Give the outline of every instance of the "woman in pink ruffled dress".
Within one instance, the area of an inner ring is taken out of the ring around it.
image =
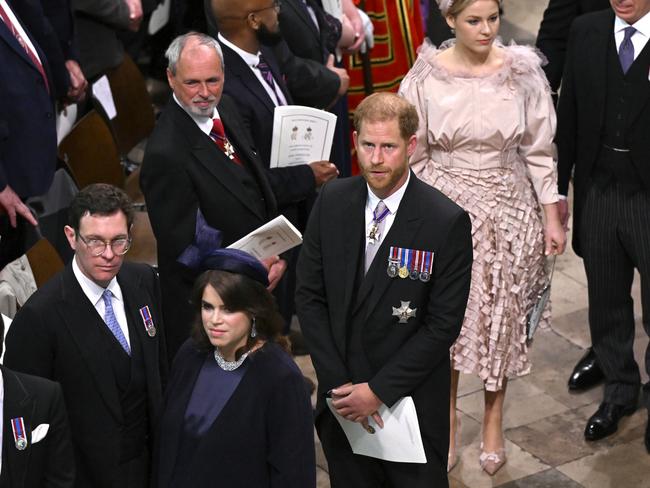
[[[474,248],[471,289],[462,332],[450,352],[452,363],[449,469],[455,464],[455,436],[458,426],[455,409],[459,372],[477,374],[484,382],[485,398],[480,465],[489,474],[494,474],[506,461],[502,424],[503,404],[508,379],[526,374],[530,368],[526,338],[526,320],[538,293],[548,280],[544,256],[564,252],[566,237],[558,216],[557,176],[552,142],[555,130],[555,115],[548,85],[541,67],[542,60],[532,48],[514,45],[504,46],[497,39],[500,3],[496,0],[439,0],[440,7],[457,39],[444,42],[438,49],[426,42],[420,49],[417,61],[402,82],[400,93],[415,105],[420,115],[417,150],[411,159],[412,168],[417,176],[441,191],[465,209],[471,216]],[[550,314],[546,309],[541,325],[547,325]]]

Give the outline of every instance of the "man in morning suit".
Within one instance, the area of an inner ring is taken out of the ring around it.
[[[575,18],[586,13],[610,8],[609,0],[550,0],[544,14],[537,37],[536,46],[546,57],[548,62],[543,68],[552,90],[554,100],[557,104],[557,93],[560,87],[565,60],[567,44],[570,28]],[[592,347],[590,347],[574,368],[568,380],[568,386],[570,390],[575,391],[585,390],[599,384],[605,379]]]
[[[188,336],[193,315],[189,300],[196,273],[177,260],[193,244],[202,221],[221,232],[221,246],[226,247],[277,215],[276,199],[246,127],[238,115],[238,108],[233,100],[222,93],[224,81],[223,56],[217,40],[203,34],[189,33],[175,38],[166,52],[169,63],[167,75],[173,94],[148,141],[141,172],[141,185],[158,245],[158,260],[163,300],[163,311],[167,328],[167,346],[170,360]],[[266,262],[271,287],[275,286],[282,275],[287,262],[276,258]]]
[[[447,456],[449,435],[448,398],[450,383],[449,348],[459,334],[469,291],[472,248],[469,217],[463,210],[436,190],[417,179],[409,170],[408,157],[415,149],[418,120],[414,107],[395,94],[384,92],[367,97],[356,109],[354,139],[362,176],[334,181],[324,186],[310,216],[298,265],[297,308],[301,326],[309,347],[318,379],[318,392],[315,423],[328,463],[332,487],[447,487]],[[330,394],[337,413],[349,420],[367,425],[369,416],[380,426],[377,411],[382,404],[391,407],[404,396],[411,396],[414,401],[427,460],[426,464],[394,463],[354,454],[337,421],[325,404],[326,392]]]
[[[64,230],[70,245],[75,252],[72,263],[33,294],[17,314],[7,335],[5,364],[15,370],[60,382],[69,415],[76,468],[75,488],[142,488],[148,486],[152,433],[162,404],[162,378],[166,371],[158,281],[155,271],[147,265],[122,262],[131,242],[129,232],[133,218],[131,202],[123,191],[106,184],[95,184],[82,189],[70,203],[69,224]]]
[[[583,258],[588,282],[589,320],[592,343],[606,380],[603,402],[587,424],[584,435],[587,440],[598,440],[615,432],[620,419],[636,410],[641,379],[633,351],[635,331],[631,287],[635,267],[644,283],[650,278],[650,134],[650,0],[610,0],[612,9],[580,16],[573,24],[567,47],[566,62],[558,111],[558,153],[559,193],[566,195],[572,172],[574,185],[574,219],[573,246],[576,253]],[[643,292],[644,327],[649,334],[650,294]],[[643,404],[650,409],[650,382],[643,386]],[[645,367],[650,373],[650,347],[645,354]],[[565,200],[560,212],[564,220],[569,216]],[[645,435],[646,446],[650,452],[650,426]]]
[[[74,488],[74,460],[66,411],[60,386],[56,383],[46,379],[15,372],[0,365],[0,417],[2,424],[0,435],[0,488],[41,488],[45,486],[53,488]],[[4,337],[4,324],[0,314],[0,337]],[[0,355],[2,351],[2,344],[0,340]]]

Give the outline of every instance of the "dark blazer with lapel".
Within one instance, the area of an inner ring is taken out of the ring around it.
[[[289,47],[283,38],[278,44],[272,47],[282,71],[286,76],[286,83],[296,103],[319,108],[325,108],[335,101],[340,84],[338,76],[324,66],[321,62],[296,56]],[[208,32],[212,37],[217,38],[218,30],[212,11],[211,0],[203,0]]]
[[[125,0],[70,0],[73,13],[74,23],[78,44],[80,65],[84,74],[89,81],[93,81],[98,78],[109,69],[116,67],[124,60],[124,48],[117,35],[118,31],[127,29],[129,25],[129,9]]]
[[[312,409],[302,375],[290,356],[274,344],[267,344],[248,359],[248,368],[232,396],[198,445],[184,486],[196,488],[210,488],[216,485],[231,488],[267,487],[298,488],[316,488],[316,478]],[[154,456],[154,488],[174,488],[170,484],[184,423],[185,412],[197,378],[207,354],[199,351],[191,339],[182,346],[175,359],[165,397],[165,406]]]
[[[5,364],[15,370],[51,379],[61,384],[69,416],[76,461],[76,488],[95,488],[112,487],[112,479],[117,467],[123,419],[119,395],[102,330],[105,324],[83,292],[70,265],[33,294],[16,316],[6,338]],[[162,403],[162,378],[166,372],[166,361],[161,333],[148,337],[139,313],[140,308],[148,305],[158,331],[162,332],[162,320],[159,306],[160,296],[156,273],[151,267],[140,264],[124,263],[117,276],[124,298],[127,318],[137,332],[142,349],[147,385],[150,432],[158,417]]]
[[[4,390],[2,429],[2,473],[0,477],[0,488],[72,488],[74,484],[74,457],[71,443],[69,426],[61,388],[58,384],[46,379],[14,372],[5,367],[0,367],[3,376]],[[28,444],[25,450],[18,450],[15,445],[11,419],[23,417]],[[32,443],[32,431],[42,424],[50,424],[46,436],[36,443]]]
[[[269,169],[273,136],[273,121],[275,105],[251,69],[237,53],[225,44],[221,44],[226,72],[224,86],[224,92],[237,101],[238,111],[254,142],[257,152],[267,171],[267,175],[280,208],[303,200],[312,196],[315,189],[315,181],[313,172],[309,166],[305,165],[283,168]],[[292,104],[292,98],[285,84],[273,51],[267,47],[261,46],[260,51],[269,65],[276,81],[276,87],[281,90],[288,104]]]
[[[553,92],[557,92],[560,86],[565,61],[566,49],[570,28],[575,18],[586,13],[610,8],[609,0],[550,0],[543,16],[537,38],[536,45],[549,61],[543,68]]]
[[[52,45],[45,44],[42,50],[38,42],[53,36],[52,28],[44,17],[40,5],[29,2],[15,1],[17,8],[9,1],[11,7],[33,43],[48,78],[52,94],[48,93],[42,76],[4,22],[0,21],[0,93],[0,191],[8,184],[22,198],[43,194],[47,191],[51,183],[56,165],[56,134],[53,95],[55,91],[54,79],[51,75],[49,60],[55,61],[54,65],[64,68],[62,57],[56,39]],[[38,35],[31,34],[32,28]]]
[[[287,0],[282,3],[282,8],[278,16],[282,34],[293,53],[302,58],[312,59],[321,63],[325,63],[329,54],[327,47],[326,29],[318,29],[305,8],[300,5],[301,0]],[[322,9],[319,5],[308,2],[310,6],[313,10],[319,25],[325,25]]]
[[[334,181],[324,186],[310,217],[298,265],[296,304],[302,330],[306,338],[318,378],[317,417],[325,409],[324,393],[351,380],[345,363],[350,320],[354,312],[365,307],[363,344],[373,375],[368,382],[374,393],[389,407],[402,397],[411,395],[414,399],[425,446],[436,450],[438,460],[447,456],[448,434],[448,400],[450,376],[449,349],[459,334],[463,319],[469,290],[472,255],[471,227],[468,214],[441,193],[418,179],[411,173],[409,183],[389,232],[385,237],[367,274],[358,288],[356,278],[363,264],[365,243],[365,209],[368,188],[363,178],[355,177]],[[389,277],[386,272],[390,245],[435,252],[432,277],[429,282]],[[392,313],[392,307],[400,307],[402,301],[408,301],[417,314],[402,325]]]
[[[164,314],[167,327],[167,346],[170,360],[188,336],[193,313],[188,301],[196,274],[176,261],[185,249],[192,244],[195,234],[197,210],[201,210],[208,224],[222,232],[224,248],[277,215],[276,201],[259,158],[255,153],[247,130],[238,115],[238,109],[228,95],[223,95],[218,107],[228,137],[236,148],[260,190],[260,202],[252,202],[247,199],[242,182],[238,178],[234,164],[196,124],[172,98],[162,113],[148,141],[141,171],[141,183],[158,248],[158,263],[160,272]]]
[[[326,47],[325,29],[317,30],[312,20],[303,7],[297,4],[300,0],[288,0],[283,3],[282,8],[278,16],[282,34],[290,51],[300,60],[309,61],[316,64],[316,66],[295,66],[289,62],[286,67],[283,61],[284,57],[279,48],[275,48],[277,57],[287,77],[287,84],[296,103],[321,108],[327,107],[335,100],[340,84],[339,77],[325,67],[328,54]],[[315,79],[310,86],[304,84],[305,75],[302,71],[308,67],[317,70]],[[319,24],[323,24],[322,12],[317,7],[315,11]]]
[[[574,250],[580,256],[579,233],[582,205],[600,147],[605,118],[608,47],[613,38],[614,13],[611,9],[583,15],[574,22],[569,39],[561,94],[558,107],[558,126],[556,138],[558,149],[558,185],[560,194],[567,195],[569,182],[573,173],[574,190],[575,194],[573,244]],[[631,100],[627,131],[627,145],[631,152],[631,159],[640,177],[642,185],[646,190],[650,190],[650,140],[648,136],[650,124],[650,80],[644,78],[640,83],[630,83],[629,90]],[[650,49],[650,44],[646,44],[645,50]],[[650,67],[643,67],[646,73]]]

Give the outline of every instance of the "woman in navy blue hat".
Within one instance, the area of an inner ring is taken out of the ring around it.
[[[301,373],[288,352],[288,345],[281,334],[283,320],[277,311],[273,296],[267,290],[269,273],[260,262],[248,254],[237,250],[221,249],[201,260],[200,269],[207,269],[196,281],[192,300],[197,314],[191,336],[176,354],[166,394],[166,401],[155,451],[154,486],[161,488],[194,487],[260,488],[264,487],[307,488],[316,487],[312,408]]]

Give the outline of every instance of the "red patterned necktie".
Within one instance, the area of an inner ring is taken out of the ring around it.
[[[231,160],[237,164],[242,165],[242,163],[237,153],[232,145],[228,140],[225,134],[224,128],[222,123],[220,119],[213,119],[213,126],[210,132],[210,136],[225,155],[229,157]]]
[[[42,64],[36,55],[23,38],[17,29],[11,21],[4,8],[0,4],[0,16],[13,35],[24,50],[37,69],[40,73],[44,81],[45,86],[48,92],[50,92],[48,80]]]

